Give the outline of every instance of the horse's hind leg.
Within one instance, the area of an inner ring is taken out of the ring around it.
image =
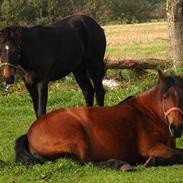
[[[104,106],[104,100],[105,92],[102,82],[102,78],[92,78],[93,83],[95,92],[97,105],[102,106]]]
[[[104,100],[105,92],[102,82],[102,80],[104,76],[105,72],[104,67],[104,63],[99,63],[101,64],[95,64],[87,65],[87,70],[89,74],[89,76],[91,79],[92,80],[95,92],[97,105],[102,106],[104,105]]]
[[[77,68],[73,73],[75,77],[76,81],[80,87],[83,93],[86,103],[87,106],[93,106],[94,96],[94,89],[88,77],[85,69],[83,69],[85,68],[81,66]]]
[[[118,169],[124,171],[131,171],[135,170],[130,164],[124,161],[119,160],[115,159],[111,159],[107,161],[99,162],[92,163],[93,165],[101,168],[105,168]]]

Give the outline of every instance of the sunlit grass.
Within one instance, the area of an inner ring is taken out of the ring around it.
[[[107,48],[106,57],[113,60],[126,59],[142,59],[153,58],[162,59],[166,60],[170,58],[170,44],[168,38],[167,29],[167,25],[164,21],[160,23],[154,23],[140,24],[120,25],[116,25],[104,26],[105,34],[106,32],[107,42]]]

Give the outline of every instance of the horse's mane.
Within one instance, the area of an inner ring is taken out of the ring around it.
[[[10,27],[5,27],[5,28],[1,30],[1,36],[5,39],[7,39],[11,37],[11,32],[14,32],[22,28],[20,27],[22,26],[8,26]]]
[[[163,94],[164,93],[171,87],[175,85],[176,85],[181,82],[183,86],[183,82],[182,79],[176,76],[167,76],[165,80],[161,86],[160,91],[161,97]]]
[[[123,104],[123,103],[128,101],[134,97],[134,95],[130,96],[129,96],[123,100],[118,103],[117,105],[119,105]]]
[[[51,29],[51,26],[37,25],[33,26],[28,27],[31,29]]]

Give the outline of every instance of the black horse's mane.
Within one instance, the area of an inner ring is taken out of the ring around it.
[[[11,33],[16,33],[14,32],[19,31],[20,35],[22,31],[22,30],[27,29],[48,29],[52,28],[49,26],[38,25],[34,26],[27,27],[19,26],[13,26],[5,27],[5,28],[1,30],[1,36],[5,39],[7,39],[14,38]]]
[[[51,29],[52,27],[51,26],[37,25],[35,26],[31,26],[27,28],[34,29]]]

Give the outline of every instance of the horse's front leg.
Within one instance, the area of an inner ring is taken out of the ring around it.
[[[147,155],[149,156],[148,160],[145,162],[144,166],[147,167],[162,165],[168,165],[179,164],[183,164],[183,150],[181,149],[174,149],[167,146],[163,144],[157,144],[149,150]]]
[[[38,118],[44,114],[46,114],[46,109],[48,94],[48,83],[46,82],[40,82],[36,84],[37,88],[37,92],[38,96],[37,101],[38,106],[37,104],[37,109],[36,113],[37,117]]]
[[[38,102],[38,94],[37,89],[35,85],[31,85],[26,82],[25,81],[25,86],[29,93],[32,99],[34,110],[36,114],[37,117]]]

